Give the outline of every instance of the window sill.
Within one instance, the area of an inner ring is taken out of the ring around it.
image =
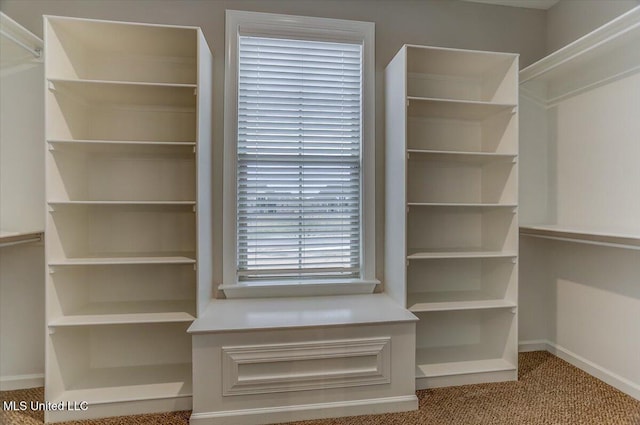
[[[369,324],[388,324],[418,321],[418,318],[384,293],[363,295],[246,299],[214,300],[192,324],[188,331],[192,334],[198,334],[252,331],[337,326],[345,326]]]
[[[248,298],[270,298],[293,297],[347,295],[370,294],[374,292],[375,288],[380,282],[376,280],[370,280],[350,279],[339,281],[340,282],[319,280],[309,281],[293,281],[285,283],[277,282],[265,282],[250,284],[242,284],[222,285],[217,288],[223,291],[227,299]]]

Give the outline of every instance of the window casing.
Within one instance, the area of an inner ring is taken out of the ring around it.
[[[375,284],[374,150],[373,53],[373,23],[245,12],[227,11],[227,62],[225,92],[224,275],[223,290],[227,296],[266,296],[371,292]]]

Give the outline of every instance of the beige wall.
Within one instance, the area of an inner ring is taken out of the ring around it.
[[[547,53],[553,52],[597,28],[640,4],[640,0],[561,0],[547,11]]]
[[[214,53],[214,112],[212,117],[214,129],[214,165],[215,233],[216,251],[221,253],[221,236],[222,232],[221,213],[223,132],[224,40],[224,9],[246,10],[370,21],[376,23],[376,113],[377,117],[376,140],[376,180],[377,276],[383,277],[384,199],[384,175],[383,70],[398,49],[406,43],[521,53],[520,66],[526,66],[545,55],[546,11],[470,3],[454,0],[175,0],[1,0],[0,6],[3,11],[36,34],[42,36],[42,14],[183,25],[192,25],[201,27]],[[213,260],[217,278],[221,276],[221,255]]]

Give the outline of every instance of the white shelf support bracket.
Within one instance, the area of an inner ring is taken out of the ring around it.
[[[514,307],[510,309],[511,313],[515,315],[517,310],[517,309],[518,308]]]
[[[56,328],[54,327],[49,326],[47,329],[47,333],[50,335],[54,335],[56,332]]]
[[[193,205],[192,208],[192,212],[195,213],[196,211],[196,205]]]
[[[197,96],[197,88],[194,88],[193,93],[194,96]]]
[[[516,114],[518,110],[518,108],[519,107],[515,106],[511,109],[510,114],[512,115]]]
[[[193,270],[196,271],[197,271],[197,264],[193,264]]]
[[[56,91],[56,88],[54,82],[50,81],[48,81],[47,84],[48,90],[52,91]]]
[[[512,259],[511,257],[511,262],[512,264],[516,264],[517,262],[517,260],[514,256]]]

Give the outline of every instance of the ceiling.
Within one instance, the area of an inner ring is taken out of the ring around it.
[[[529,8],[540,9],[548,9],[555,5],[559,0],[464,0],[470,2],[483,3],[506,6],[517,7]]]

